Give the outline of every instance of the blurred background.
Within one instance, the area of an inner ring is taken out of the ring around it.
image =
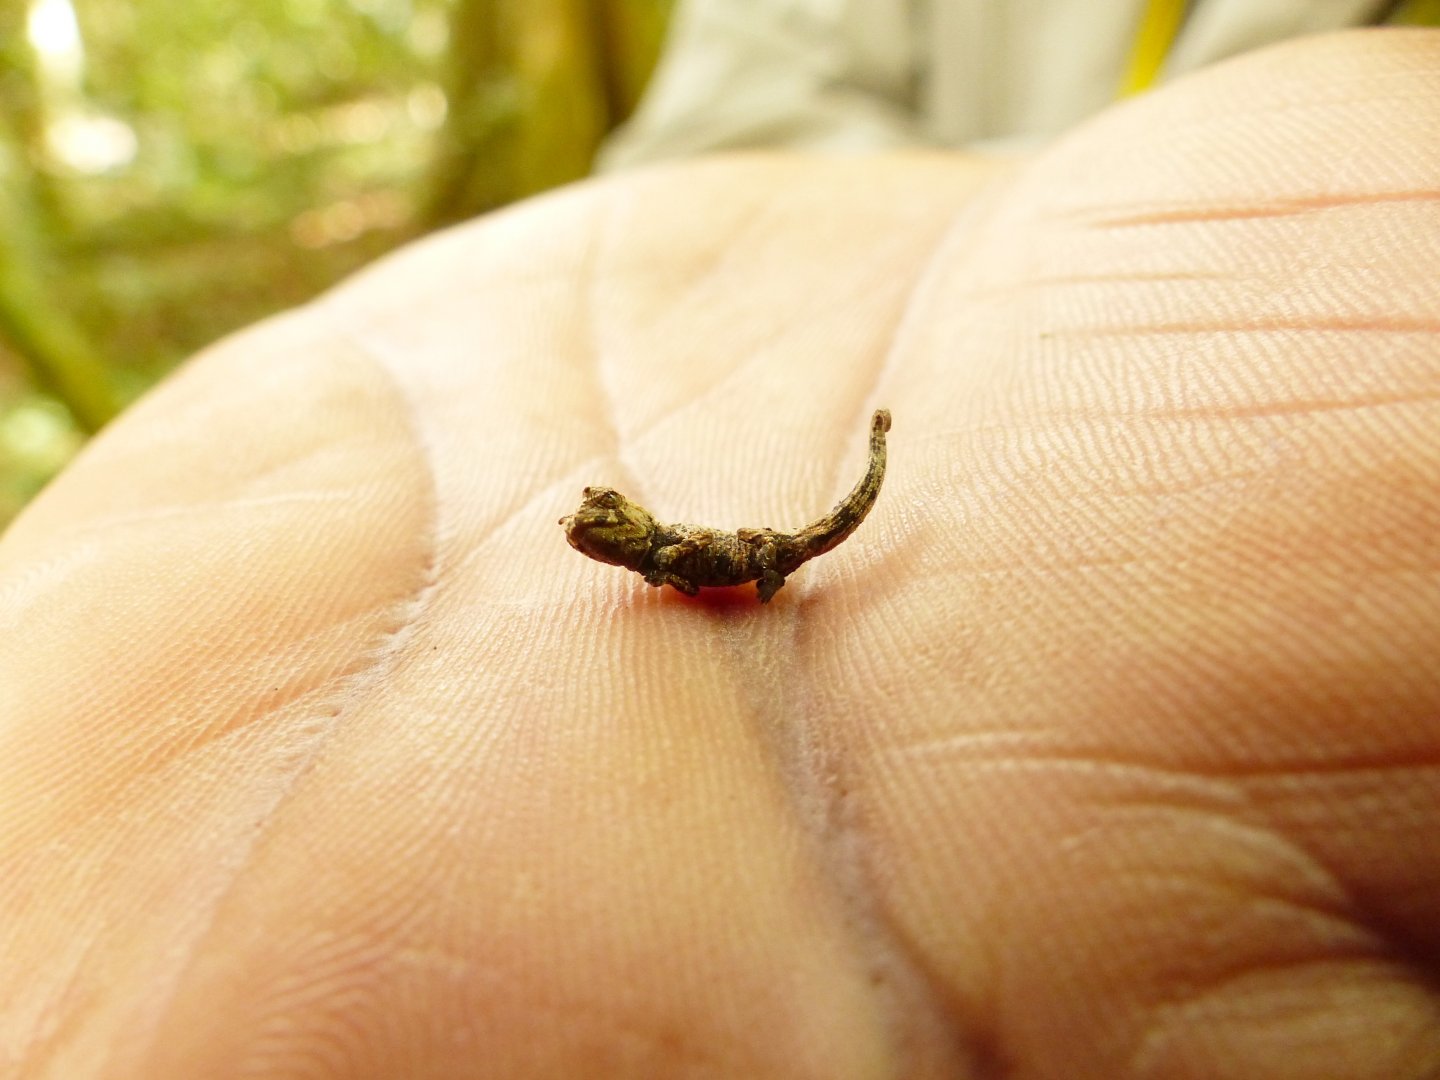
[[[379,255],[421,234],[587,174],[599,141],[634,108],[660,50],[672,0],[58,0],[0,0],[0,530],[101,425],[185,357],[232,330],[304,301]]]
[[[654,74],[644,110],[604,150],[608,168],[741,146],[860,152],[916,143],[995,152],[1033,147],[1119,99],[1239,53],[1297,35],[1382,23],[1440,27],[1440,0],[789,0],[149,0],[0,0],[0,530],[75,453],[88,436],[188,355],[234,330],[301,303],[385,252],[425,233],[588,174],[604,137],[632,113]],[[655,67],[671,20],[676,27],[661,69]]]

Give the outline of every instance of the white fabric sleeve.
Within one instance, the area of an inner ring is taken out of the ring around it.
[[[602,170],[718,150],[771,147],[834,152],[860,152],[913,143],[995,150],[1035,146],[1116,100],[1145,15],[1159,0],[679,0],[662,60],[636,116],[612,138],[598,162]],[[1161,82],[1243,51],[1291,37],[1367,22],[1384,0],[1193,0],[1160,72]]]
[[[638,112],[609,142],[598,165],[602,169],[622,168],[639,162],[723,149],[775,146],[830,151],[862,151],[921,141],[912,119],[917,89],[917,5],[915,0],[691,0],[678,4],[662,59]]]

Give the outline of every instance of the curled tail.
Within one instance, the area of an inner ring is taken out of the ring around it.
[[[873,413],[870,426],[869,457],[866,473],[849,494],[829,513],[794,534],[786,545],[782,563],[792,564],[783,569],[785,573],[811,558],[831,550],[849,536],[865,518],[876,500],[884,478],[887,460],[886,434],[892,425],[889,410],[879,409]]]

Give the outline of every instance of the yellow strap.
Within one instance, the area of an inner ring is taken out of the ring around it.
[[[1186,0],[1146,0],[1140,23],[1119,89],[1119,96],[1131,96],[1147,90],[1155,83],[1182,24],[1187,6]],[[1440,26],[1440,0],[1395,0],[1382,21],[1401,25]]]
[[[1396,5],[1396,9],[1389,16],[1387,20],[1391,24],[1440,27],[1440,0],[1411,0]]]
[[[1120,97],[1142,93],[1153,85],[1174,41],[1184,17],[1186,5],[1185,0],[1146,0],[1144,11],[1119,90]]]

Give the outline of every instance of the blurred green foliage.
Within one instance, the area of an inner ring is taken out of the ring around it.
[[[0,529],[93,432],[187,354],[240,326],[302,302],[389,249],[433,229],[585,175],[601,138],[633,109],[660,49],[670,0],[43,0],[0,2]]]

